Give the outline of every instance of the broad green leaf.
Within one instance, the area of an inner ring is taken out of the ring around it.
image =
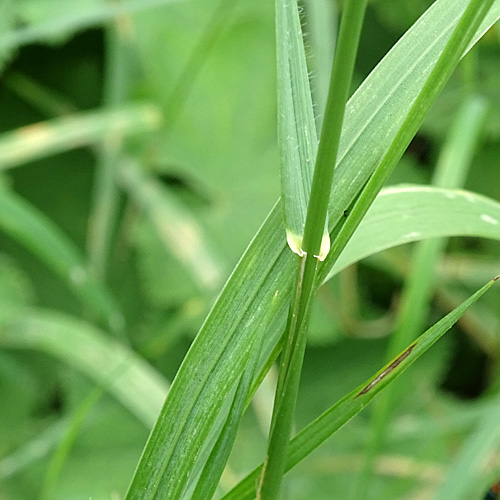
[[[83,304],[105,322],[106,326],[115,331],[122,331],[124,324],[124,317],[115,300],[104,286],[92,276],[88,269],[84,258],[79,250],[51,220],[19,196],[5,189],[0,189],[0,229],[23,245],[52,270],[63,279],[70,289],[79,297]]]
[[[296,0],[283,0],[276,3],[276,28],[278,75],[278,139],[280,150],[281,193],[288,244],[294,253],[303,256],[302,242],[316,156],[318,140],[315,123],[300,21]],[[321,244],[320,258],[322,261],[330,249],[330,241],[327,226]]]
[[[357,414],[382,390],[419,358],[423,354],[453,326],[469,307],[475,303],[497,280],[498,276],[489,282],[468,299],[429,329],[372,377],[362,384],[329,409],[296,435],[290,442],[287,465],[287,471],[298,463],[341,427]],[[251,499],[255,497],[255,484],[262,466],[261,464],[230,492],[224,496],[224,500],[240,500]]]
[[[329,277],[333,276],[353,263],[373,254],[394,246],[430,238],[457,236],[470,236],[488,238],[498,240],[500,236],[500,203],[478,194],[466,191],[422,186],[403,185],[385,188],[379,195],[331,271]]]
[[[128,498],[164,498],[183,489],[198,454],[227,396],[244,370],[251,336],[263,331],[283,310],[289,296],[294,266],[294,257],[286,248],[286,237],[280,225],[280,207],[275,207],[245,253],[184,360],[147,445],[128,493]],[[466,1],[459,0],[450,5],[449,0],[439,0],[422,17],[381,62],[350,100],[346,113],[330,206],[330,224],[335,226],[360,191],[393,141],[465,7]],[[410,241],[416,236],[425,237],[424,222],[415,221],[415,230],[407,219],[404,230],[396,239]],[[496,1],[483,27],[474,35],[474,43],[500,15],[500,1]],[[271,348],[277,341],[282,323],[277,321],[266,339]],[[431,219],[434,224],[443,210],[439,214],[433,213]]]
[[[135,104],[113,110],[107,110],[101,109],[96,111],[76,113],[70,116],[50,120],[23,127],[0,135],[0,169],[4,169],[17,166],[36,159],[78,147],[101,142],[105,138],[119,138],[129,135],[156,129],[161,124],[161,115],[157,107],[147,104]]]
[[[45,352],[61,360],[101,386],[118,400],[148,428],[153,425],[170,386],[162,376],[132,351],[121,343],[109,338],[102,332],[85,322],[57,312],[25,309],[22,314],[3,322],[0,328],[0,347],[12,349],[29,349]]]

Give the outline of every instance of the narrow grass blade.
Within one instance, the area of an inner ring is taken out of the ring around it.
[[[448,500],[467,500],[471,498],[480,499],[489,482],[498,477],[498,473],[492,475],[485,466],[489,459],[496,454],[500,443],[500,398],[497,394],[492,402],[492,406],[477,419],[475,428],[463,444],[460,451],[455,459],[451,464],[447,475],[433,497],[436,500],[440,500],[444,497]]]
[[[67,420],[63,419],[56,422],[37,434],[34,438],[26,442],[19,448],[14,451],[0,460],[0,481],[3,481],[13,476],[34,465],[35,463],[44,458],[55,448],[63,435],[67,425]]]
[[[192,500],[205,500],[211,498],[215,492],[221,475],[226,464],[236,436],[241,418],[246,407],[246,398],[255,375],[258,365],[260,351],[259,346],[251,345],[250,352],[249,367],[243,374],[238,384],[230,411],[223,428],[216,443],[215,444],[199,479],[194,492],[192,496]]]
[[[317,150],[318,141],[315,122],[300,20],[296,0],[281,0],[276,2],[276,27],[278,78],[278,136],[280,153],[281,191],[288,245],[294,253],[303,256],[302,242]],[[323,260],[330,247],[330,242],[327,227],[325,225],[320,255]]]
[[[198,454],[227,396],[234,387],[246,365],[245,352],[257,327],[264,329],[274,321],[275,326],[266,338],[266,348],[271,350],[278,340],[284,320],[282,315],[290,293],[295,260],[286,245],[286,237],[282,229],[280,207],[276,205],[237,266],[185,358],[146,447],[128,493],[128,498],[136,500],[168,497],[169,487],[163,479],[174,478],[182,484],[189,475]],[[437,0],[376,68],[351,99],[347,107],[330,205],[330,225],[336,225],[364,185],[391,144],[428,76],[436,59],[442,51],[467,2],[458,0],[451,6],[449,0]],[[497,0],[484,23],[474,36],[474,43],[500,16],[500,1]],[[416,239],[425,229],[417,222],[414,230],[407,224],[394,239],[400,242]],[[326,264],[321,275],[326,277],[330,269]],[[437,220],[435,212],[426,220]]]
[[[118,3],[100,2],[99,6],[92,2],[88,2],[81,6],[73,4],[71,9],[61,9],[57,16],[48,15],[46,19],[25,27],[20,27],[2,34],[0,38],[0,50],[7,50],[19,47],[26,44],[33,43],[55,37],[72,33],[89,27],[103,24],[114,18],[151,8],[158,7],[179,1],[180,0],[130,0]]]
[[[374,397],[412,364],[449,330],[468,308],[472,305],[494,284],[498,277],[485,285],[467,300],[429,329],[376,374],[350,393],[315,420],[295,436],[290,442],[286,470],[289,470],[297,464],[358,413],[363,410]],[[222,500],[250,500],[255,498],[255,483],[261,470],[262,464],[251,473],[230,492],[224,496]]]
[[[24,246],[43,262],[54,272],[62,278],[67,285],[80,299],[83,305],[105,323],[107,327],[116,332],[122,332],[124,325],[124,317],[115,300],[108,291],[88,270],[84,257],[78,249],[53,222],[34,207],[17,195],[5,189],[0,189],[0,229]]]
[[[386,359],[391,359],[406,345],[414,339],[423,327],[431,299],[435,278],[435,268],[446,246],[446,239],[433,239],[419,242],[415,250],[411,270],[405,284],[396,321],[396,328],[390,339]],[[471,98],[464,102],[457,115],[437,164],[432,183],[438,186],[456,189],[461,188],[469,169],[472,156],[477,144],[486,117],[487,105],[484,99]],[[372,437],[365,455],[365,465],[353,493],[352,498],[370,498],[370,484],[375,457],[383,443],[390,420],[391,408],[393,408],[398,394],[399,384],[393,384],[375,404],[372,422]]]
[[[3,322],[0,328],[0,347],[12,349],[28,349],[46,352],[79,371],[109,392],[147,427],[151,427],[155,421],[169,388],[168,383],[140,357],[117,341],[110,339],[102,332],[87,323],[57,312],[36,310],[26,310],[15,318]]]
[[[220,261],[210,247],[208,238],[199,224],[191,214],[156,180],[141,171],[138,165],[134,164],[132,160],[124,159],[121,164],[120,175],[120,182],[131,198],[143,211],[153,224],[161,240],[165,246],[184,266],[199,284],[201,289],[214,290],[222,282],[223,267]]]
[[[95,143],[100,143],[104,137],[112,135],[116,138],[152,130],[158,128],[161,122],[161,115],[157,107],[147,104],[123,106],[115,110],[104,110],[76,113],[71,116],[53,119],[23,127],[0,135],[0,170],[17,166],[49,155]]]

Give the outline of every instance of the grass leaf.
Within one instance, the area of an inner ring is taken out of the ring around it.
[[[368,0],[353,0],[346,5],[343,13],[332,71],[324,120],[314,170],[304,227],[304,233],[301,245],[301,260],[297,262],[297,273],[292,294],[285,333],[284,346],[281,358],[265,465],[259,483],[257,498],[261,500],[273,500],[278,498],[285,466],[287,447],[292,431],[296,403],[308,331],[311,306],[315,294],[319,286],[317,278],[319,262],[324,260],[330,250],[329,238],[325,238],[325,226],[328,226],[328,207],[342,126],[366,7]],[[292,5],[288,3],[288,8],[293,10],[298,20],[298,7],[294,0]],[[306,123],[300,120],[302,116],[296,116],[297,128],[306,127]],[[288,2],[278,0],[276,5],[278,13]],[[277,34],[279,45],[281,36],[288,36],[288,31]],[[296,41],[303,47],[302,36]]]
[[[294,253],[303,256],[302,242],[318,144],[308,72],[304,48],[302,32],[296,0],[285,0],[276,3],[276,25],[278,80],[278,137],[280,152],[281,191],[288,245]],[[330,244],[327,226],[325,226],[321,248],[322,259],[329,250]]]
[[[395,135],[392,142],[386,150],[372,175],[361,190],[349,212],[347,219],[340,229],[334,240],[328,259],[334,263],[344,248],[367,211],[419,128],[432,104],[443,89],[459,61],[463,52],[492,5],[494,0],[472,0],[467,7],[451,35],[441,54],[439,55],[421,89]]]
[[[62,278],[67,285],[80,299],[83,305],[87,307],[113,331],[122,332],[124,325],[124,317],[115,300],[108,290],[88,271],[86,262],[80,251],[51,220],[19,196],[5,189],[0,189],[0,229],[23,245],[45,264],[50,269]]]
[[[30,349],[45,352],[59,359],[103,387],[127,408],[148,428],[152,426],[156,419],[162,403],[167,394],[169,386],[162,376],[132,351],[113,339],[109,339],[105,334],[88,323],[57,312],[37,310],[27,310],[13,318],[3,322],[0,328],[0,347],[12,349]]]
[[[368,256],[389,248],[410,242],[439,237],[468,236],[498,239],[500,222],[500,203],[484,196],[467,191],[414,185],[402,185],[383,189],[377,198],[327,277],[333,276],[350,265]]]
[[[381,390],[389,384],[412,364],[446,333],[463,314],[471,306],[494,284],[498,277],[485,285],[468,299],[424,333],[420,337],[374,375],[325,412],[300,432],[290,441],[287,465],[287,470],[291,469],[329,437],[363,409]],[[222,498],[226,500],[242,500],[255,498],[255,483],[262,467],[261,465],[251,473],[230,492]]]
[[[49,155],[95,143],[99,143],[107,136],[121,137],[152,130],[158,128],[161,122],[161,115],[158,108],[149,104],[135,104],[121,107],[113,110],[101,110],[76,113],[66,117],[56,118],[27,126],[0,134],[0,169],[11,168]]]
[[[113,18],[151,8],[159,7],[163,5],[173,3],[180,0],[130,0],[118,3],[100,2],[100,6],[93,2],[88,2],[81,5],[73,4],[69,10],[64,1],[49,2],[23,2],[17,14],[30,18],[29,6],[37,3],[39,7],[44,3],[48,4],[45,11],[45,16],[30,25],[7,31],[0,36],[0,50],[4,51],[22,46],[26,44],[42,41],[56,36],[61,37],[92,26],[103,24]],[[59,15],[54,16],[54,12]]]
[[[177,492],[185,486],[201,448],[228,394],[234,387],[247,363],[247,351],[251,336],[263,331],[282,311],[289,296],[294,268],[294,257],[286,248],[285,234],[281,229],[279,207],[275,207],[237,266],[184,360],[146,447],[128,493],[128,499],[170,498],[172,491]],[[335,225],[365,184],[392,143],[451,33],[466,4],[461,0],[450,6],[447,0],[439,0],[422,17],[379,65],[351,99],[347,108],[330,205],[330,224]],[[277,321],[272,331],[265,339],[269,351],[277,341],[282,323]],[[484,26],[491,25],[500,15],[500,1],[496,1]],[[476,42],[485,29],[480,28],[473,38]],[[407,225],[403,234],[408,236],[413,230]],[[329,270],[325,265],[325,277]]]

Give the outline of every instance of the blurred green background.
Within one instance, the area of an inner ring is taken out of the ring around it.
[[[16,194],[53,221],[91,262],[93,253],[91,214],[95,214],[100,169],[108,150],[118,163],[124,158],[155,184],[163,204],[156,218],[147,216],[147,204],[154,196],[141,193],[136,177],[119,178],[115,212],[105,232],[111,244],[96,272],[112,293],[125,315],[125,342],[170,381],[229,273],[280,194],[276,125],[276,88],[273,2],[224,0],[106,2],[102,0],[5,0],[0,3],[0,133],[1,190]],[[36,350],[4,349],[0,350],[0,500],[47,499],[122,499],[150,430],[111,397],[99,392],[69,365]],[[500,294],[493,290],[465,319],[403,378],[406,387],[395,413],[390,435],[376,467],[372,498],[411,498],[436,486],[454,452],[499,386]],[[316,301],[298,408],[297,429],[301,427],[381,367],[401,288],[411,259],[412,245],[388,251],[349,269],[323,287]],[[391,183],[428,183],[447,130],[464,95],[471,91],[487,97],[490,108],[481,143],[466,183],[466,188],[500,200],[500,31],[497,24],[464,60],[394,173]],[[0,317],[23,313],[25,307],[45,308],[70,314],[108,329],[37,255],[2,224],[0,235]],[[146,103],[162,120],[118,139],[102,133],[81,147],[67,139],[54,154],[38,155],[27,149],[15,169],[2,157],[30,132],[21,127],[48,120],[90,111],[123,110],[132,103]],[[369,435],[369,408],[291,473],[285,498],[346,498],[358,470]],[[475,288],[498,273],[499,244],[484,240],[452,239],[439,269],[435,298],[427,318],[431,325]],[[431,2],[426,0],[374,0],[368,9],[355,75],[357,86]],[[238,475],[262,460],[266,439],[263,423],[272,398],[262,392],[263,410],[254,405],[245,418],[222,486],[230,486]],[[306,32],[313,2],[303,2]],[[500,471],[498,452],[485,467]],[[61,436],[66,436],[67,449],[59,445]]]

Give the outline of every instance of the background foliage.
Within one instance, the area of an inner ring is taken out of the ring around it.
[[[6,170],[1,174],[0,318],[17,317],[22,325],[2,333],[0,360],[0,499],[97,499],[122,498],[171,380],[219,290],[279,194],[276,107],[274,7],[269,1],[124,2],[41,0],[1,2],[0,163]],[[376,460],[371,496],[377,498],[431,498],[462,442],[493,403],[499,384],[499,292],[494,290],[405,376],[400,397],[386,444]],[[409,245],[378,254],[348,269],[321,289],[315,307],[298,406],[297,429],[302,427],[381,367],[413,248]],[[464,59],[389,181],[428,184],[449,127],[466,92],[473,91],[486,97],[490,109],[465,187],[499,200],[500,109],[500,34],[497,25]],[[285,494],[291,498],[346,498],[360,469],[370,433],[370,409],[351,422],[291,473]],[[427,320],[431,324],[498,271],[498,244],[488,240],[452,239],[438,268],[438,282]],[[354,79],[356,87],[431,2],[425,1],[377,1],[369,5]],[[244,420],[220,492],[262,459],[271,396],[262,391]],[[120,177],[115,207],[102,233],[96,218],[103,168],[115,149],[123,149],[131,161]],[[97,353],[107,351],[118,368],[129,362],[130,348],[139,355],[120,381],[111,380]],[[492,452],[482,466],[492,478],[500,469],[498,452]],[[40,227],[57,232],[58,253],[42,249],[53,240]],[[144,394],[138,381],[143,376],[155,381]],[[126,42],[125,51],[113,46],[117,31]],[[89,260],[99,279],[88,278],[84,271]],[[80,366],[91,366],[92,380],[79,374]],[[36,332],[51,331],[51,340],[37,340]],[[110,238],[110,255],[97,249]],[[48,119],[44,128],[21,128]],[[304,22],[313,8],[305,1]],[[477,485],[477,495],[488,485]],[[76,123],[59,120],[72,116]]]

